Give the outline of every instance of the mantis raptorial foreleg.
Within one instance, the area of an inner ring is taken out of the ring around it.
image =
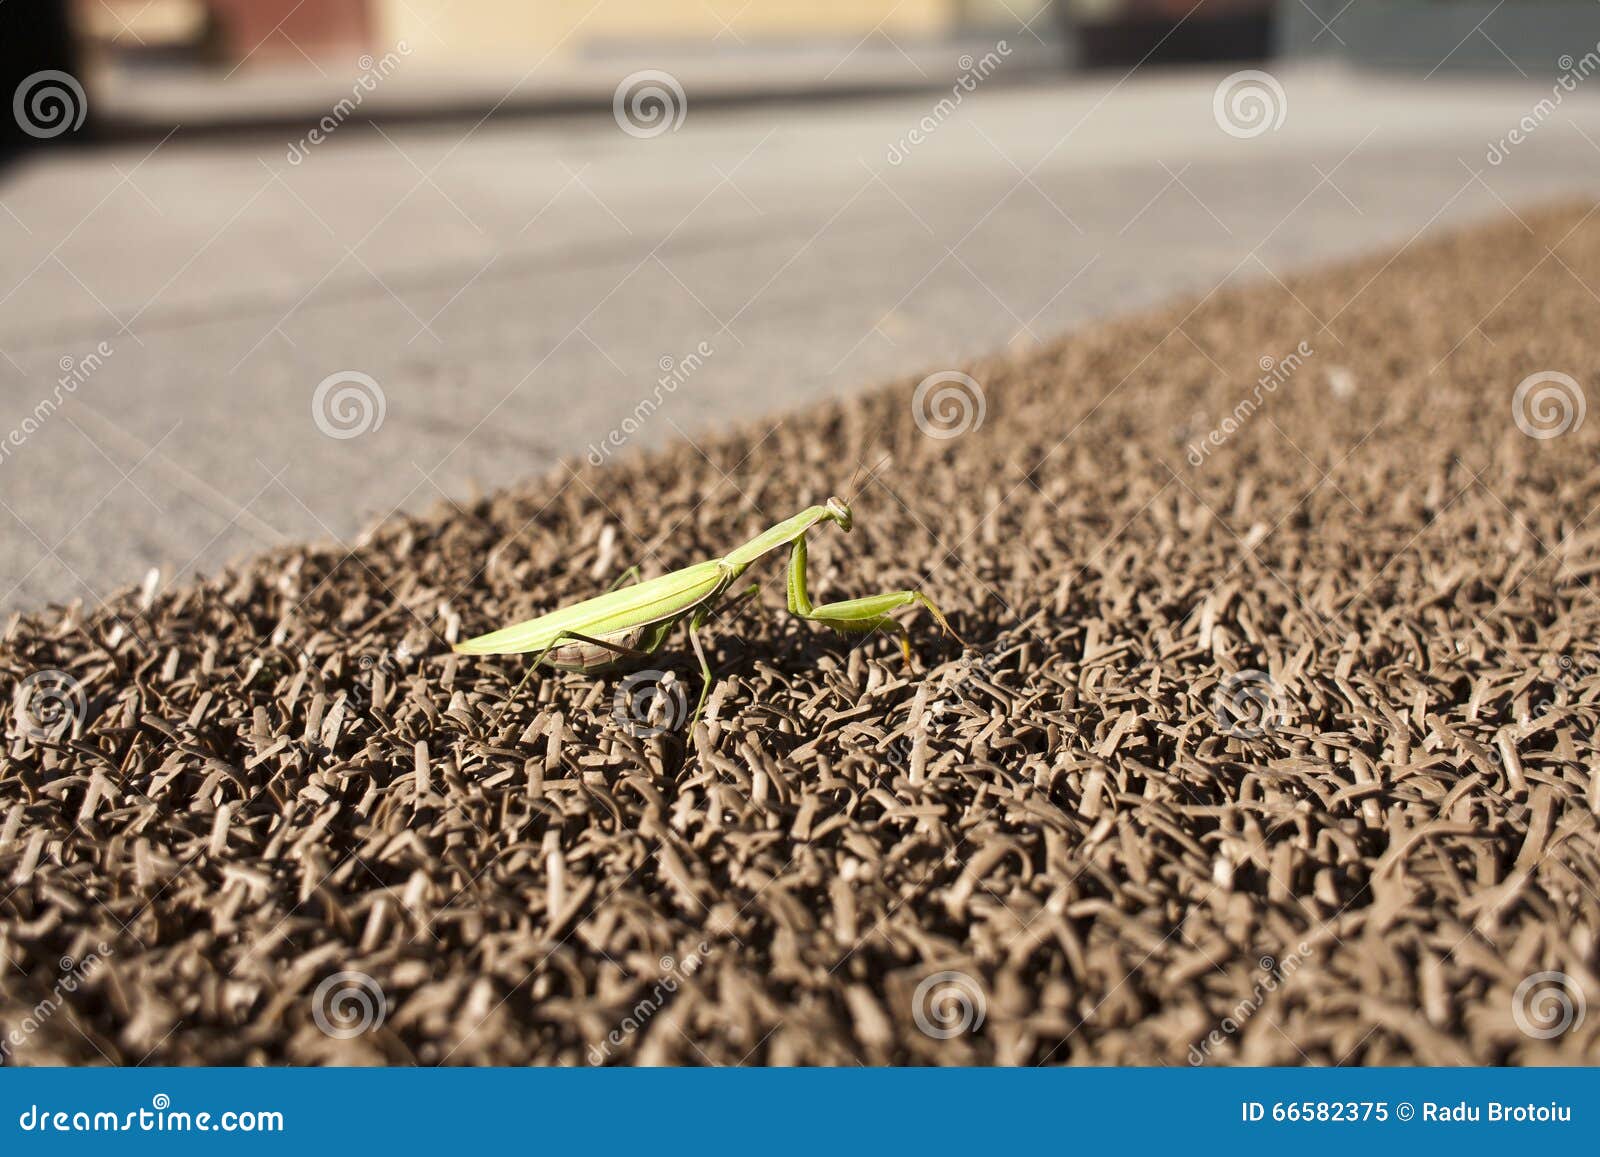
[[[960,640],[939,608],[919,590],[903,590],[813,606],[807,591],[807,550],[805,537],[801,534],[792,544],[788,578],[788,610],[806,620],[817,622],[844,633],[865,634],[880,630],[892,633],[898,638],[907,666],[911,664],[909,634],[904,626],[890,616],[891,611],[910,606],[924,606],[951,636]]]

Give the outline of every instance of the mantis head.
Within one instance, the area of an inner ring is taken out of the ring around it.
[[[851,530],[853,523],[853,515],[849,504],[837,497],[829,497],[825,507],[833,519],[846,533]]]

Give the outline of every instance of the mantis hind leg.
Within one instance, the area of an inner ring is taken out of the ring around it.
[[[688,633],[691,644],[700,665],[702,680],[702,688],[693,717],[690,722],[690,731],[701,718],[712,681],[712,673],[700,639],[700,632],[709,617],[709,607],[701,607],[688,621]]]
[[[800,617],[848,634],[867,634],[881,630],[896,634],[908,667],[911,661],[909,631],[888,613],[906,607],[921,607],[930,613],[942,629],[960,644],[960,639],[941,610],[924,594],[916,590],[893,591],[850,600],[814,605],[808,595],[806,578],[807,556],[806,540],[802,534],[793,544],[788,575],[788,605],[790,611]]]
[[[708,604],[701,607],[689,619],[687,625],[690,642],[700,666],[702,678],[702,688],[690,726],[691,731],[702,715],[713,680],[713,674],[700,638],[700,633],[710,618],[713,608]],[[733,603],[728,604],[723,610],[732,611],[759,593],[759,583],[750,583]]]
[[[563,643],[574,641],[592,644],[614,652],[626,658],[647,657],[661,644],[658,638],[652,647],[645,649],[634,648],[600,639],[574,631],[565,631],[560,634],[537,655],[520,681],[497,713],[490,728],[496,728],[506,712],[519,696],[532,676],[550,653]]]

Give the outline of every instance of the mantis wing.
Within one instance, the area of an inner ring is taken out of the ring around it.
[[[715,595],[733,577],[718,560],[693,565],[632,586],[625,587],[454,645],[455,652],[466,654],[513,654],[543,651],[571,631],[600,638],[678,617]]]

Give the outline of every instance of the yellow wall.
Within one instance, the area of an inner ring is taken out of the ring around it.
[[[735,52],[744,41],[790,36],[821,37],[863,36],[879,25],[890,35],[927,36],[950,30],[963,13],[987,13],[995,6],[985,0],[597,0],[417,0],[375,0],[380,45],[390,45],[404,38],[417,58],[442,62],[513,57],[532,62],[548,54],[555,59],[578,52],[587,40],[676,38],[716,42],[717,46]],[[1030,15],[1040,0],[1010,0],[1011,9]]]

